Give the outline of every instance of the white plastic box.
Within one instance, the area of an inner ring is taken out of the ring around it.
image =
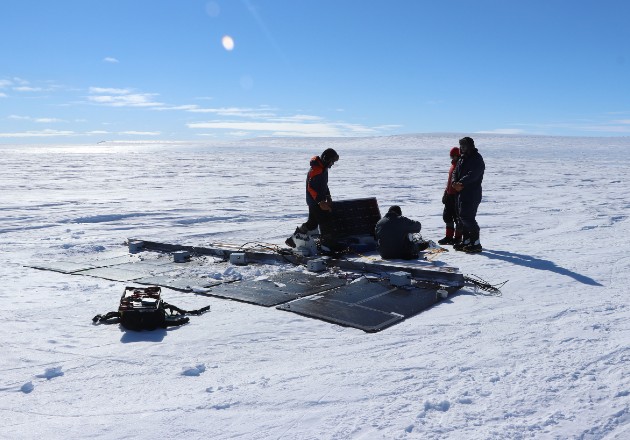
[[[394,272],[390,273],[390,284],[398,287],[407,286],[411,285],[411,277],[410,273],[401,271],[399,272]]]
[[[234,265],[245,265],[247,264],[246,260],[246,256],[245,253],[244,253],[235,252],[230,254],[230,263]]]
[[[307,262],[307,270],[313,272],[320,272],[325,270],[326,266],[325,262],[321,259],[312,259]]]
[[[191,256],[189,251],[181,250],[182,251],[177,251],[173,252],[173,261],[176,263],[181,263],[189,261]]]
[[[128,244],[129,253],[135,254],[136,253],[141,252],[144,244],[143,241],[139,240],[130,240],[129,239]]]

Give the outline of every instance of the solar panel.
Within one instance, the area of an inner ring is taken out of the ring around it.
[[[376,198],[362,198],[337,201],[333,202],[333,210],[327,218],[320,222],[320,228],[322,244],[332,247],[344,246],[353,248],[358,251],[365,251],[375,249],[376,245],[374,238],[374,232],[376,224],[381,218],[380,212]]]

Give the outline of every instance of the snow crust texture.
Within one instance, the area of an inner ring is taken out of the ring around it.
[[[392,204],[400,205],[405,215],[421,221],[423,237],[436,240],[443,236],[441,197],[449,165],[448,151],[462,135],[442,134],[359,139],[261,139],[214,145],[194,144],[0,147],[0,300],[3,305],[0,366],[0,439],[138,438],[291,439],[630,439],[630,201],[628,186],[630,138],[567,138],[472,135],[487,164],[479,216],[483,254],[469,255],[452,251],[438,255],[435,264],[447,264],[496,284],[507,280],[500,297],[467,287],[443,303],[380,333],[369,334],[269,308],[163,289],[165,300],[188,310],[210,305],[211,311],[182,327],[150,332],[126,332],[117,326],[92,325],[92,316],[115,309],[126,283],[32,269],[24,266],[37,261],[83,261],[126,254],[125,240],[131,237],[197,245],[215,242],[280,244],[305,219],[304,180],[310,157],[332,146],[342,157],[330,171],[330,187],[335,200],[377,196],[382,213]],[[287,266],[237,266],[209,258],[196,267],[196,274],[214,279],[263,278]]]

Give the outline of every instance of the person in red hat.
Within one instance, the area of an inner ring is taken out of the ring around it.
[[[444,205],[443,216],[443,220],[446,225],[446,233],[444,238],[437,241],[441,245],[452,245],[459,244],[462,239],[462,226],[457,213],[457,206],[458,192],[452,187],[453,179],[453,173],[460,157],[460,151],[458,147],[453,147],[450,151],[451,165],[448,174],[448,181],[442,199]]]

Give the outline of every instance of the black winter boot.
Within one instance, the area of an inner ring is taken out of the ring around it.
[[[285,244],[291,248],[295,248],[296,244],[293,238],[296,234],[304,234],[303,229],[305,229],[301,226],[297,226],[295,231],[294,234],[285,240]]]
[[[445,237],[440,240],[438,240],[438,244],[443,245],[449,245],[454,243],[453,236],[455,232],[454,228],[447,226],[446,229]]]
[[[469,239],[465,239],[465,240],[453,245],[453,248],[458,251],[463,251],[466,246],[470,245],[470,241]]]
[[[463,251],[467,253],[478,253],[482,252],[482,247],[480,243],[479,239],[476,240],[463,248]]]

